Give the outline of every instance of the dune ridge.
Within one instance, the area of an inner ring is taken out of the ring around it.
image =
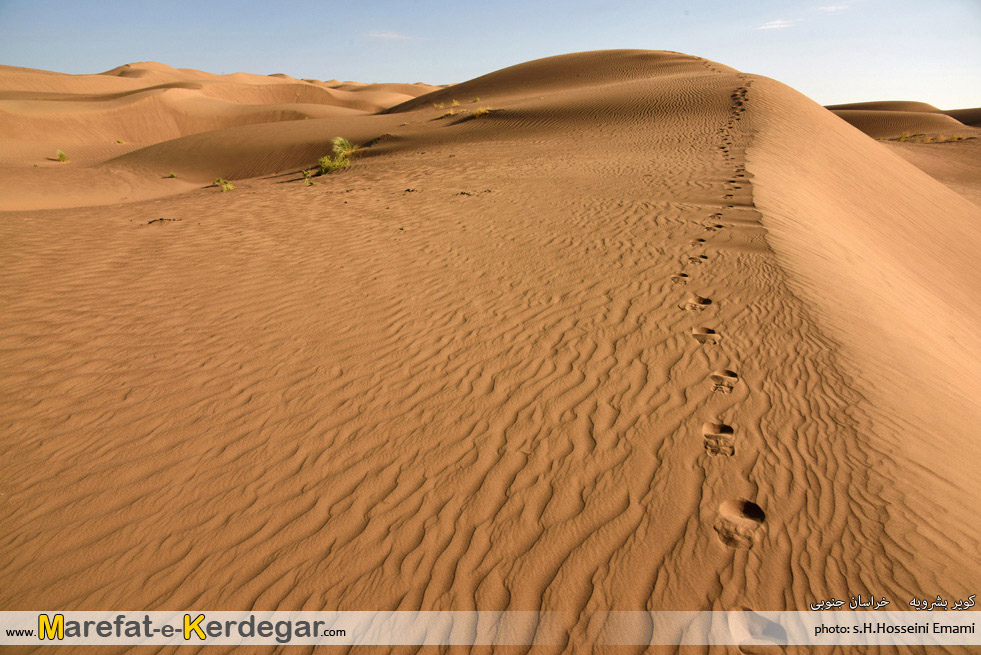
[[[974,433],[981,411],[968,383],[978,376],[978,207],[804,96],[774,81],[681,53],[616,50],[558,56],[519,65],[391,106],[379,113],[235,126],[161,142],[96,165],[125,171],[134,186],[159,168],[188,167],[187,192],[159,201],[0,213],[1,351],[0,424],[9,456],[1,460],[0,606],[100,608],[556,610],[568,639],[556,649],[589,653],[607,637],[592,618],[613,610],[803,609],[816,599],[875,593],[900,605],[912,597],[967,597],[981,581],[972,557],[979,544]],[[340,133],[368,145],[350,168],[305,187],[296,174],[254,178],[301,167]],[[241,180],[232,194],[193,185],[236,161]],[[491,112],[470,120],[462,111],[474,96]],[[150,69],[121,76],[155,82],[171,74]],[[460,101],[457,115],[432,105]]]

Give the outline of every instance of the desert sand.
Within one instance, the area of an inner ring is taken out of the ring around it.
[[[978,474],[981,364],[981,178],[977,110],[946,113],[922,103],[870,103],[826,109],[779,82],[680,53],[618,50],[563,55],[521,64],[455,85],[361,84],[242,74],[220,76],[148,62],[85,77],[0,67],[0,526],[0,609],[560,610],[569,614],[567,651],[590,652],[597,638],[590,616],[610,610],[804,609],[818,599],[875,593],[903,606],[909,598],[966,597],[981,588]],[[364,146],[348,168],[304,184],[299,170],[313,167],[338,135]],[[230,193],[208,186],[218,176],[235,182]]]

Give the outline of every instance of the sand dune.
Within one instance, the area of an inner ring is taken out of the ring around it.
[[[967,126],[951,117],[941,113],[923,112],[856,110],[835,110],[835,114],[868,135],[879,138],[894,138],[906,133],[927,133],[962,134]]]
[[[927,103],[915,102],[883,101],[826,106],[837,116],[868,135],[882,141],[894,152],[961,195],[981,205],[981,130],[977,129],[981,110],[969,109],[943,111]]]
[[[85,138],[76,121],[117,122],[88,103],[115,103],[134,120],[193,93],[198,117],[216,111],[212,129],[193,134],[132,136],[143,147],[109,156],[96,149],[85,165],[8,163],[1,223],[0,430],[7,455],[0,460],[0,607],[418,610],[561,610],[571,652],[592,652],[600,637],[590,618],[608,610],[803,609],[815,599],[874,593],[904,604],[910,597],[966,597],[979,587],[978,401],[971,383],[981,375],[979,276],[981,209],[967,198],[786,85],[693,56],[652,51],[600,51],[535,60],[384,107],[376,98],[414,95],[402,85],[313,84],[304,103],[258,89],[295,89],[291,77],[236,75],[207,92],[184,85],[101,101],[2,97],[0,122],[33,120]],[[213,84],[191,72],[142,63],[100,75],[112,85],[5,68],[8,92],[109,94],[164,84]],[[367,145],[350,168],[303,185],[296,171],[312,164],[338,134]],[[243,107],[332,113],[243,124]],[[942,112],[907,107],[839,110],[915,114],[957,122]],[[342,105],[315,89],[358,95],[377,110]],[[232,193],[201,187],[218,174],[238,181]],[[47,116],[24,101],[80,106]]]
[[[981,108],[968,108],[964,109],[950,110],[943,112],[962,123],[977,128],[981,128]]]
[[[976,110],[967,110],[943,111],[927,103],[899,101],[881,101],[827,106],[826,108],[858,129],[875,138],[895,138],[905,134],[915,133],[955,135],[963,135],[972,122],[977,122],[977,116],[971,113]],[[963,122],[959,118],[970,119]]]
[[[34,156],[51,155],[49,143],[67,147],[120,140],[147,144],[237,125],[286,121],[356,112],[373,113],[438,88],[419,84],[364,85],[353,89],[333,88],[326,83],[307,82],[280,75],[267,76],[246,74],[216,75],[188,69],[176,69],[154,62],[126,65],[99,75],[66,75],[0,66],[0,138],[32,145],[40,152]]]
[[[127,166],[129,161],[142,164],[155,158],[154,151],[127,160],[123,155],[155,144],[168,143],[189,135],[215,133],[231,127],[369,115],[441,87],[418,84],[372,84],[346,88],[340,83],[304,82],[282,74],[268,76],[245,74],[217,75],[189,69],[177,69],[155,62],[125,65],[98,75],[66,75],[28,69],[0,66],[0,176],[1,207],[7,209],[65,207],[159,197],[192,188],[182,182],[160,183],[158,178],[172,173],[186,173],[195,184],[218,177],[246,177],[270,172],[261,155],[247,162],[234,152],[241,146],[245,158],[254,148],[247,142],[232,146],[219,135],[217,149],[229,153],[234,164],[217,166],[196,177],[206,161],[223,162],[222,156],[183,150],[177,161],[167,155],[171,148],[163,148],[156,166],[135,169]],[[71,161],[67,167],[54,159],[57,150],[66,151]],[[292,166],[296,157],[272,156],[270,160]],[[304,150],[304,165],[324,154],[312,154]],[[52,195],[52,187],[63,191]]]

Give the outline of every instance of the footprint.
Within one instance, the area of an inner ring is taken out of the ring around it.
[[[711,456],[720,456],[731,457],[735,453],[734,444],[734,431],[732,427],[723,423],[707,422],[702,425],[702,432],[704,440],[704,446],[707,453]]]
[[[765,518],[765,514],[761,507],[748,499],[726,500],[720,505],[714,527],[720,539],[726,546],[739,549],[750,549],[762,536]]]
[[[690,245],[695,246],[701,245],[705,243],[706,243],[706,239],[702,238],[696,238],[696,239],[691,240]]]
[[[691,294],[687,300],[684,309],[687,311],[702,311],[713,303],[710,299],[695,294]]]
[[[700,264],[709,259],[707,255],[697,255],[695,256],[689,256],[688,262],[692,264]]]
[[[710,378],[713,383],[713,392],[721,392],[726,394],[731,393],[739,379],[737,373],[731,370],[725,369],[718,369],[711,374]]]
[[[698,327],[696,328],[692,328],[692,335],[695,340],[702,344],[717,344],[721,337],[715,330],[703,327]]]
[[[690,276],[685,273],[678,273],[671,276],[672,283],[679,284],[686,284],[690,280]]]
[[[705,226],[705,230],[708,231],[713,232],[718,231],[724,228],[726,226],[722,224],[711,224],[713,225],[709,225]]]

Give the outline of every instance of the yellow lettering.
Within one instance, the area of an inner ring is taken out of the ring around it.
[[[63,614],[59,614],[55,615],[53,624],[47,614],[42,614],[38,616],[39,624],[39,637],[41,640],[48,639],[53,639],[64,640],[64,618]]]
[[[190,615],[186,614],[184,616],[184,639],[188,641],[191,637],[191,633],[193,632],[202,640],[206,639],[205,633],[199,624],[204,620],[205,615],[201,614],[192,621]]]

